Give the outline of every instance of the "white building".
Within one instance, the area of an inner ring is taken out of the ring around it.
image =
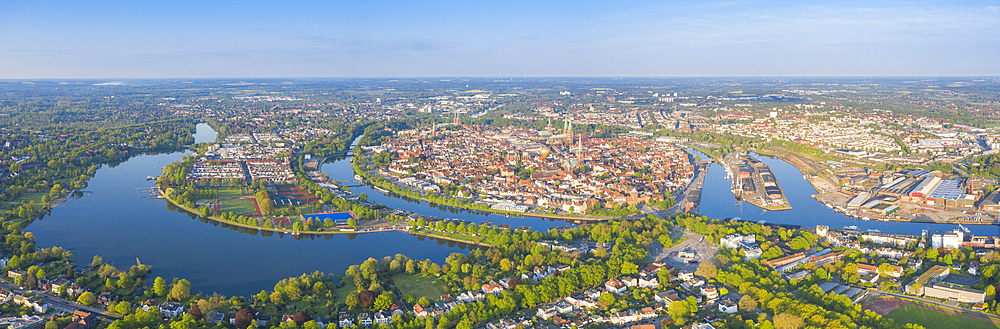
[[[931,240],[932,244],[932,248],[938,248],[942,247],[951,248],[955,248],[957,249],[962,247],[962,243],[964,239],[964,233],[961,231],[956,229],[956,230],[949,232],[943,232],[945,233],[938,232],[932,235]]]

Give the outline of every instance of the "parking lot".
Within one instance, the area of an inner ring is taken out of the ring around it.
[[[702,237],[704,236],[685,230],[682,236],[687,238],[687,240],[679,244],[666,249],[662,249],[656,257],[657,260],[661,260],[674,267],[691,271],[695,271],[701,261],[710,261],[717,253],[717,246]],[[679,257],[679,252],[686,252],[694,253],[693,262],[689,262]],[[672,237],[676,241],[680,236]]]

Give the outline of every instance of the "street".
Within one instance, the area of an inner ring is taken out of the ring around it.
[[[0,287],[19,294],[23,295],[29,292],[34,293],[42,298],[46,303],[50,304],[52,308],[59,310],[64,310],[68,312],[72,312],[76,310],[83,310],[105,318],[111,320],[115,320],[121,318],[120,315],[96,308],[85,306],[76,302],[67,300],[50,295],[40,290],[33,290],[23,289],[9,282],[0,279]]]

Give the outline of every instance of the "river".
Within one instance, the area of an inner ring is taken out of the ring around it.
[[[139,155],[115,166],[102,166],[90,181],[85,194],[53,208],[50,214],[28,226],[26,231],[33,232],[39,247],[61,246],[72,250],[78,263],[87,264],[96,254],[117,267],[126,269],[138,260],[153,267],[153,276],[186,278],[192,282],[192,291],[246,296],[274,286],[280,279],[318,271],[341,274],[351,264],[359,264],[369,257],[379,258],[400,253],[416,259],[428,258],[440,263],[452,252],[467,252],[465,244],[432,239],[401,232],[387,232],[351,235],[301,236],[297,238],[281,234],[266,234],[225,229],[225,225],[180,211],[164,200],[141,198],[135,189],[154,186],[146,177],[159,175],[162,167],[190,153],[175,153]],[[199,124],[196,142],[214,142],[215,134],[207,125]]]
[[[932,233],[936,231],[947,231],[958,229],[957,225],[869,221],[850,217],[834,211],[812,197],[817,192],[796,167],[780,159],[768,156],[753,155],[771,168],[789,201],[792,209],[784,211],[766,211],[747,202],[743,202],[739,207],[731,191],[731,182],[725,178],[725,170],[719,165],[714,163],[710,166],[704,185],[700,208],[701,214],[713,218],[722,218],[739,217],[743,219],[756,221],[763,220],[769,223],[790,224],[811,227],[818,225],[827,225],[832,228],[840,228],[854,224],[861,230],[876,229],[882,232],[890,233],[921,234],[922,230],[928,229]],[[997,235],[998,227],[991,225],[967,225],[971,233],[979,235]],[[703,159],[711,158],[696,150],[687,150]]]

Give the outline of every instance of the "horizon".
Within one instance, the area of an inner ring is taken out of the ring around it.
[[[992,2],[877,1],[797,2],[730,1],[662,3],[638,0],[624,3],[576,2],[479,4],[442,1],[423,3],[329,3],[309,0],[288,4],[203,3],[199,2],[98,4],[69,2],[6,2],[0,6],[0,43],[8,45],[0,50],[0,79],[70,79],[319,78],[518,77],[719,77],[1000,76],[996,53],[1000,44],[1000,6]]]

